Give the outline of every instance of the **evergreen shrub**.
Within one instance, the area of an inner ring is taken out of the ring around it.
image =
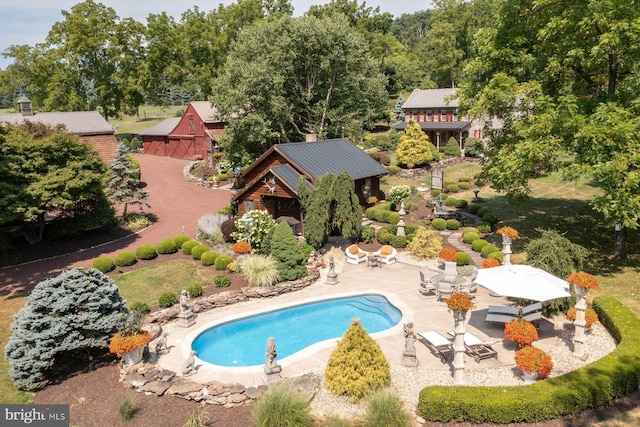
[[[482,217],[482,221],[488,223],[492,225],[494,225],[498,222],[498,218],[496,214],[492,212],[487,212],[489,213],[485,213]]]
[[[214,278],[214,283],[216,287],[220,288],[229,287],[232,283],[231,279],[228,275],[224,274],[219,274],[221,275],[216,275]]]
[[[280,280],[285,281],[291,281],[306,276],[307,272],[306,264],[307,260],[302,252],[298,248],[299,244],[291,228],[287,222],[282,221],[274,229],[271,242],[271,256],[278,260],[278,267]]]
[[[198,297],[203,295],[204,293],[203,285],[195,283],[186,287],[187,292],[188,292],[190,297]]]
[[[159,296],[158,301],[158,303],[160,307],[165,308],[170,307],[178,302],[177,295],[176,293],[172,292],[164,292]]]
[[[136,255],[130,251],[125,250],[117,253],[114,258],[114,261],[117,266],[129,266],[133,265],[137,262]]]
[[[446,221],[446,229],[451,230],[458,230],[460,226],[460,224],[458,220],[454,219],[449,219],[447,220]]]
[[[131,305],[130,310],[132,312],[136,312],[142,314],[146,314],[150,312],[150,308],[148,304],[144,302],[138,302],[140,301],[136,302],[135,302]]]
[[[404,236],[392,235],[389,244],[395,248],[404,248],[407,246],[408,240],[407,236]]]
[[[103,273],[109,272],[115,269],[115,263],[110,257],[105,255],[100,255],[102,256],[96,257],[93,261],[92,266],[97,269]]]
[[[441,190],[437,189],[432,189],[430,193],[433,198],[438,198],[440,196],[441,192]]]
[[[393,165],[389,165],[391,166],[385,166],[388,171],[390,175],[394,175],[400,172],[401,168],[397,166]]]
[[[458,184],[450,184],[446,186],[446,187],[450,193],[457,193],[459,190],[460,189]]]
[[[434,218],[431,223],[432,227],[436,230],[445,230],[446,228],[446,220],[443,218]]]
[[[135,253],[137,258],[143,260],[150,260],[156,258],[157,256],[156,248],[152,245],[148,244],[144,244],[136,248],[136,252]]]
[[[193,259],[200,260],[202,255],[211,249],[208,246],[203,244],[199,244],[191,249],[191,254]]]
[[[485,246],[489,245],[489,242],[483,239],[477,238],[479,239],[474,240],[471,242],[472,248],[472,250],[476,252],[480,252]]]
[[[214,267],[216,270],[223,271],[227,269],[227,267],[233,260],[230,256],[226,255],[221,255],[215,259],[214,263]]]
[[[476,225],[477,230],[478,229],[480,233],[490,233],[492,229],[492,225],[483,221],[482,221],[477,224]]]
[[[480,210],[481,206],[475,203],[473,203],[469,205],[467,210],[470,214],[477,215],[479,210]]]
[[[161,239],[163,240],[159,241],[156,247],[157,251],[157,253],[162,254],[172,254],[177,252],[177,248],[176,243],[174,239]]]
[[[186,255],[191,255],[191,253],[192,249],[200,244],[197,240],[191,240],[184,242],[181,246],[182,253]]]
[[[456,206],[457,202],[458,204],[459,199],[450,196],[446,198],[444,203],[446,207],[447,206]]]
[[[504,254],[500,251],[494,251],[490,253],[489,253],[487,257],[485,258],[489,259],[494,258],[499,260],[501,264],[504,260]]]
[[[466,190],[470,189],[470,183],[468,182],[459,182],[458,185],[459,189],[462,190]]]
[[[462,200],[458,200],[455,205],[456,208],[463,209],[467,208],[468,204],[468,201],[461,199]]]
[[[480,239],[480,237],[478,233],[474,232],[466,232],[465,234],[464,232],[462,239],[464,243],[468,244],[472,244],[473,241],[476,240]]]
[[[375,228],[372,226],[368,225],[362,227],[362,230],[360,235],[360,239],[365,243],[370,243],[374,240],[375,236]]]
[[[475,227],[464,227],[462,231],[464,233],[472,232],[480,234],[477,228]]]
[[[489,255],[490,254],[494,252],[499,252],[499,249],[496,247],[490,244],[485,246],[480,250],[481,257],[483,258],[487,258]]]
[[[465,252],[458,252],[458,257],[456,261],[458,266],[460,266],[469,265],[471,261],[471,258],[469,254]]]
[[[400,214],[396,212],[390,212],[387,217],[387,221],[384,221],[396,226],[400,220]]]
[[[486,206],[481,206],[477,211],[477,215],[481,217],[485,214],[491,212],[493,212],[491,208]]]
[[[209,266],[214,265],[216,259],[220,256],[218,252],[216,251],[210,250],[203,253],[200,258],[203,266]]]
[[[418,227],[418,228],[413,238],[407,246],[407,250],[411,252],[413,257],[420,259],[429,259],[435,257],[442,248],[442,237],[432,229],[425,227]]]
[[[472,178],[463,176],[458,178],[458,182],[461,183],[465,182],[467,183],[471,181],[471,179]]]
[[[235,262],[233,262],[229,264],[228,263],[227,270],[232,273],[236,273],[240,272],[240,265]]]
[[[173,239],[177,248],[181,248],[184,243],[190,240],[191,240],[191,238],[185,234],[179,234],[175,236],[174,235]]]

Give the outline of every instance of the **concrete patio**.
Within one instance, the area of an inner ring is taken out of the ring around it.
[[[415,333],[431,330],[437,331],[446,336],[453,329],[454,321],[444,302],[438,302],[435,297],[426,299],[419,295],[419,271],[426,268],[399,262],[379,267],[371,267],[364,263],[357,265],[348,264],[336,259],[339,284],[329,285],[325,283],[326,269],[319,281],[303,290],[274,298],[248,301],[199,314],[195,325],[188,328],[179,327],[174,323],[165,324],[164,330],[169,332],[168,341],[170,352],[161,356],[157,362],[159,367],[175,371],[180,375],[182,366],[190,351],[190,344],[199,333],[216,324],[262,312],[322,299],[368,293],[382,294],[404,314],[401,322],[391,329],[372,335],[383,351],[392,366],[400,366],[404,347],[403,324],[413,321]],[[469,370],[508,366],[514,366],[514,343],[504,342],[503,325],[486,323],[484,319],[489,305],[507,304],[504,298],[491,296],[485,288],[478,287],[476,307],[467,317],[467,329],[482,339],[499,341],[493,347],[498,353],[497,359],[492,358],[476,363],[471,356],[465,356],[465,369]],[[238,383],[247,386],[258,386],[266,383],[266,376],[262,365],[242,368],[231,368],[212,365],[196,358],[196,373],[190,376],[191,380],[203,383],[215,381],[223,383]],[[305,349],[291,356],[277,359],[282,368],[282,377],[292,377],[313,371],[321,371],[335,346],[336,340],[328,340]],[[452,370],[452,362],[444,364],[423,344],[416,342],[418,367],[413,369],[435,369]],[[560,342],[553,323],[543,318],[538,329],[540,339],[535,345],[548,352]]]

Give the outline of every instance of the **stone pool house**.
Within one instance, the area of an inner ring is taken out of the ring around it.
[[[303,227],[304,220],[297,188],[300,178],[304,177],[304,184],[312,191],[316,181],[325,174],[338,174],[346,172],[355,180],[355,192],[363,208],[367,206],[370,197],[380,198],[380,178],[388,173],[387,169],[348,139],[340,138],[328,140],[280,144],[274,145],[244,171],[242,177],[246,186],[233,196],[233,200],[238,202],[238,214],[241,215],[254,209],[267,210],[277,221],[286,220],[297,234],[304,234]]]
[[[64,125],[68,133],[78,136],[80,141],[91,145],[105,164],[110,165],[118,149],[118,142],[112,127],[98,111],[52,112],[33,112],[32,102],[24,95],[18,99],[18,113],[0,114],[0,123],[19,125],[27,121],[44,124],[54,127],[60,124]]]

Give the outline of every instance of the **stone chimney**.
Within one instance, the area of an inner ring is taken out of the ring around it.
[[[24,95],[23,95],[19,98],[18,103],[18,108],[20,113],[24,116],[33,116],[32,102]]]
[[[315,133],[308,133],[310,134],[306,134],[306,142],[315,142],[317,141],[317,137]]]

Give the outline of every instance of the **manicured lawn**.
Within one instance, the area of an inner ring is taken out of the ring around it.
[[[123,135],[128,137],[128,134],[151,127],[165,119],[171,117],[175,117],[177,113],[184,110],[187,106],[174,106],[170,107],[152,106],[139,106],[139,118],[135,116],[123,116],[119,118],[113,118],[108,121],[113,126],[117,126],[116,135]]]

